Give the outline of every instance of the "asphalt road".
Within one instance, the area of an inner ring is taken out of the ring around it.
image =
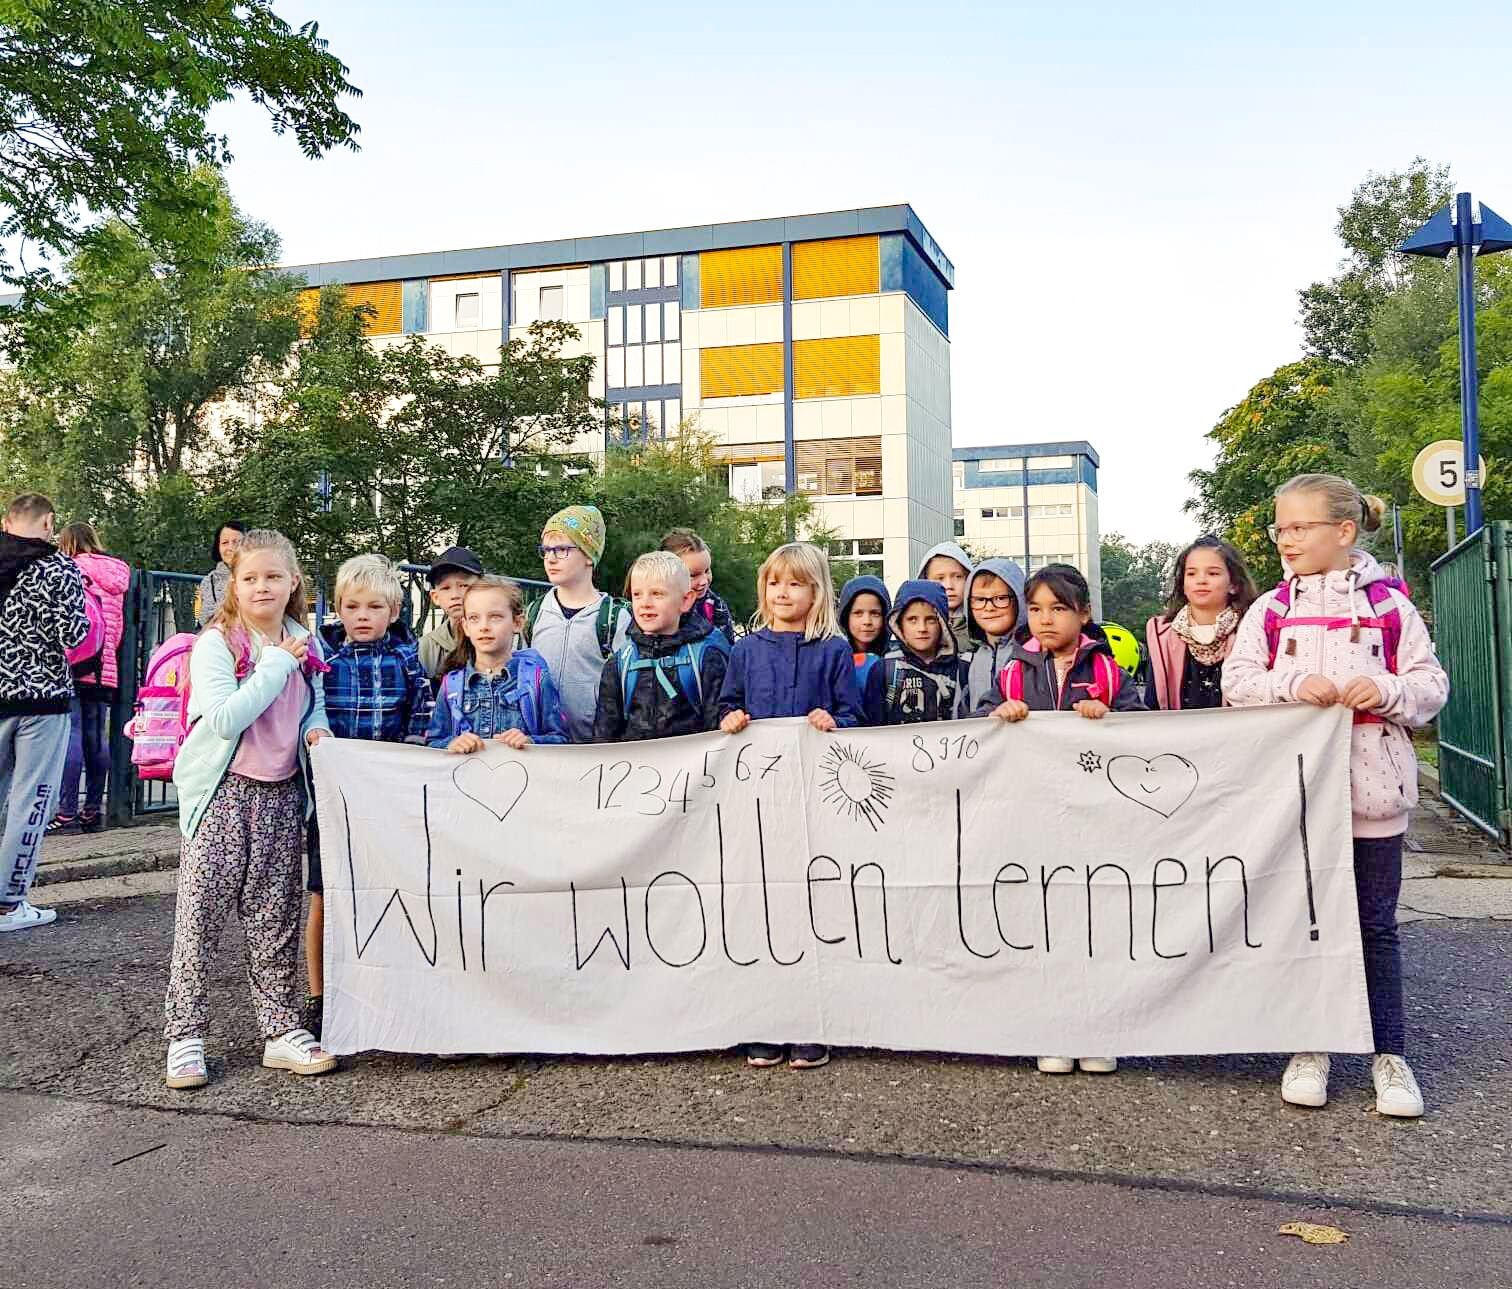
[[[162,1088],[161,998],[171,934],[172,898],[146,897],[65,906],[57,927],[0,940],[0,1090],[0,1281],[26,1267],[16,1284],[117,1284],[251,1284],[296,1277],[320,1284],[779,1283],[805,1276],[895,1284],[1091,1284],[1287,1284],[1512,1284],[1512,924],[1476,920],[1423,922],[1404,929],[1411,1048],[1431,1109],[1418,1123],[1375,1116],[1363,1057],[1336,1060],[1333,1104],[1318,1112],[1283,1106],[1276,1091],[1282,1056],[1130,1061],[1114,1077],[1045,1078],[1025,1061],[845,1051],[819,1072],[750,1071],[731,1053],[624,1059],[358,1057],[336,1076],[307,1081],[260,1069],[235,930],[228,932],[213,991],[212,1086],[187,1095]],[[1274,1232],[1288,1218],[1331,1221],[1353,1233],[1348,1246],[1314,1249]]]

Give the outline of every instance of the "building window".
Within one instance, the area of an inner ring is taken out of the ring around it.
[[[958,513],[953,522],[954,537],[961,538],[965,536],[965,518]]]
[[[835,540],[828,544],[828,554],[834,575],[844,580],[854,576],[867,574],[881,578],[883,574],[883,543],[880,539]]]
[[[963,462],[952,462],[952,473],[953,485],[958,488],[964,487],[964,480],[965,470]]]
[[[540,287],[538,319],[545,321],[565,319],[565,291],[562,285]]]
[[[874,436],[849,439],[801,441],[797,444],[797,488],[799,492],[824,496],[873,496],[882,494],[880,438]]]
[[[995,458],[991,459],[983,459],[978,462],[979,472],[994,473],[1001,472],[1020,471],[1024,465],[1022,459],[1002,458]]]
[[[456,330],[478,329],[481,324],[481,298],[479,293],[460,293],[455,296],[454,326]]]

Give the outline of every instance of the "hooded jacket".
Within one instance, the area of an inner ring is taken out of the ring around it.
[[[882,660],[892,643],[888,620],[892,607],[891,597],[881,579],[871,575],[861,575],[848,580],[841,589],[838,608],[840,625],[852,647],[857,683],[860,693],[864,724],[870,726],[885,724],[885,702]],[[880,598],[884,620],[879,635],[865,650],[858,650],[849,634],[849,616],[856,597],[863,593],[870,593]]]
[[[733,646],[736,636],[732,614],[725,600],[716,593],[711,585],[694,604],[688,613],[702,617],[715,630],[723,634],[729,644]]]
[[[1387,667],[1381,629],[1361,622],[1377,616],[1363,589],[1386,576],[1377,561],[1365,551],[1355,549],[1348,570],[1290,577],[1290,602],[1282,622],[1280,644],[1273,664],[1265,631],[1266,612],[1276,603],[1276,589],[1259,596],[1243,618],[1221,675],[1224,697],[1234,707],[1297,701],[1297,686],[1309,674],[1320,674],[1340,685],[1360,675],[1372,679],[1384,701],[1372,714],[1357,713],[1352,735],[1350,765],[1353,832],[1356,837],[1392,837],[1404,832],[1418,798],[1416,757],[1408,731],[1430,723],[1448,699],[1449,679],[1435,656],[1425,625],[1409,597],[1393,587],[1389,593],[1402,623],[1394,673]],[[1317,623],[1319,618],[1337,620],[1341,629]]]
[[[968,585],[974,567],[969,556],[961,546],[953,541],[945,541],[932,547],[924,554],[916,574],[916,580],[926,580],[926,570],[931,560],[937,556],[945,556],[960,564],[966,573]],[[951,629],[956,641],[958,654],[964,657],[973,648],[968,633],[968,604],[963,591],[961,607],[955,613],[948,615]]]
[[[593,742],[631,741],[706,732],[715,729],[719,721],[719,700],[730,656],[729,650],[712,641],[701,649],[698,691],[703,698],[696,707],[682,690],[682,678],[675,667],[662,671],[675,692],[669,696],[654,670],[639,670],[633,683],[628,711],[624,704],[625,679],[618,652],[604,663],[598,694],[598,704],[593,729]],[[627,634],[641,660],[674,658],[683,648],[721,633],[702,614],[685,613],[674,636],[649,635],[632,622]]]
[[[1032,637],[1010,645],[1008,662],[998,674],[996,703],[1004,702],[1009,694],[1010,681],[1008,666],[1016,661],[1022,668],[1022,700],[1031,711],[1071,711],[1077,702],[1093,698],[1120,712],[1146,710],[1139,685],[1119,668],[1111,647],[1100,631],[1089,625],[1081,636],[1076,656],[1063,685],[1059,685],[1053,657],[1045,652],[1037,639]],[[1111,697],[1105,691],[1093,657],[1105,655],[1118,679],[1117,693]]]
[[[948,601],[943,585],[927,580],[909,580],[901,586],[889,622],[895,640],[884,661],[885,724],[894,725],[953,719],[960,713],[962,664],[949,625]],[[902,619],[909,606],[922,603],[933,611],[941,626],[939,650],[932,659],[926,660],[903,642]]]
[[[130,584],[131,573],[129,565],[117,558],[103,553],[80,553],[72,557],[100,599],[105,623],[105,637],[97,682],[79,685],[81,698],[90,696],[86,691],[93,691],[97,701],[102,690],[114,691],[119,685],[118,654],[124,632],[124,598]]]
[[[863,722],[849,642],[837,635],[807,640],[801,632],[779,632],[764,627],[739,639],[732,653],[719,700],[719,718],[735,710],[744,710],[752,719],[803,716],[816,709],[828,711],[840,727],[853,727]]]
[[[48,541],[0,532],[0,716],[62,715],[69,713],[76,689],[65,652],[85,639],[89,628],[84,606],[82,578],[78,566]]]
[[[984,560],[968,578],[965,599],[968,615],[968,629],[972,650],[967,661],[963,715],[988,716],[1002,701],[998,686],[998,677],[1010,657],[1014,640],[1027,624],[1024,600],[1025,575],[1019,565],[1010,560],[993,557]],[[1016,602],[1013,627],[1006,636],[989,638],[970,610],[970,600],[979,576],[990,573],[1002,580],[1014,595]]]
[[[395,621],[382,638],[369,642],[349,641],[344,626],[338,621],[320,629],[329,670],[324,679],[325,707],[335,737],[395,742],[425,742],[434,697],[430,679],[421,665],[413,632],[401,621]]]
[[[530,634],[529,646],[544,658],[558,689],[565,728],[570,742],[589,742],[592,737],[601,677],[606,658],[600,649],[596,622],[603,593],[568,618],[562,613],[557,592],[554,588],[545,595]],[[616,652],[624,643],[631,615],[623,608],[614,627],[611,649]]]

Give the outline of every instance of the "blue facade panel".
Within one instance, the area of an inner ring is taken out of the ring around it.
[[[603,263],[597,263],[590,266],[590,318],[597,321],[606,317],[607,265]]]
[[[923,312],[945,336],[949,337],[948,312],[948,290],[945,284],[923,257],[911,241],[904,240],[902,250],[902,280],[903,288]]]
[[[402,330],[405,335],[424,333],[428,328],[428,279],[409,279],[402,282]]]
[[[699,256],[695,254],[682,255],[680,266],[679,277],[681,296],[681,307],[682,311],[697,310],[700,306]]]

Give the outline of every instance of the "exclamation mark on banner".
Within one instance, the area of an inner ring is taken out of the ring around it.
[[[1316,942],[1319,938],[1316,915],[1307,823],[1307,795],[1306,790],[1304,756],[1300,752],[1297,756],[1299,802],[1299,827],[1307,897],[1309,924],[1309,939]]]

